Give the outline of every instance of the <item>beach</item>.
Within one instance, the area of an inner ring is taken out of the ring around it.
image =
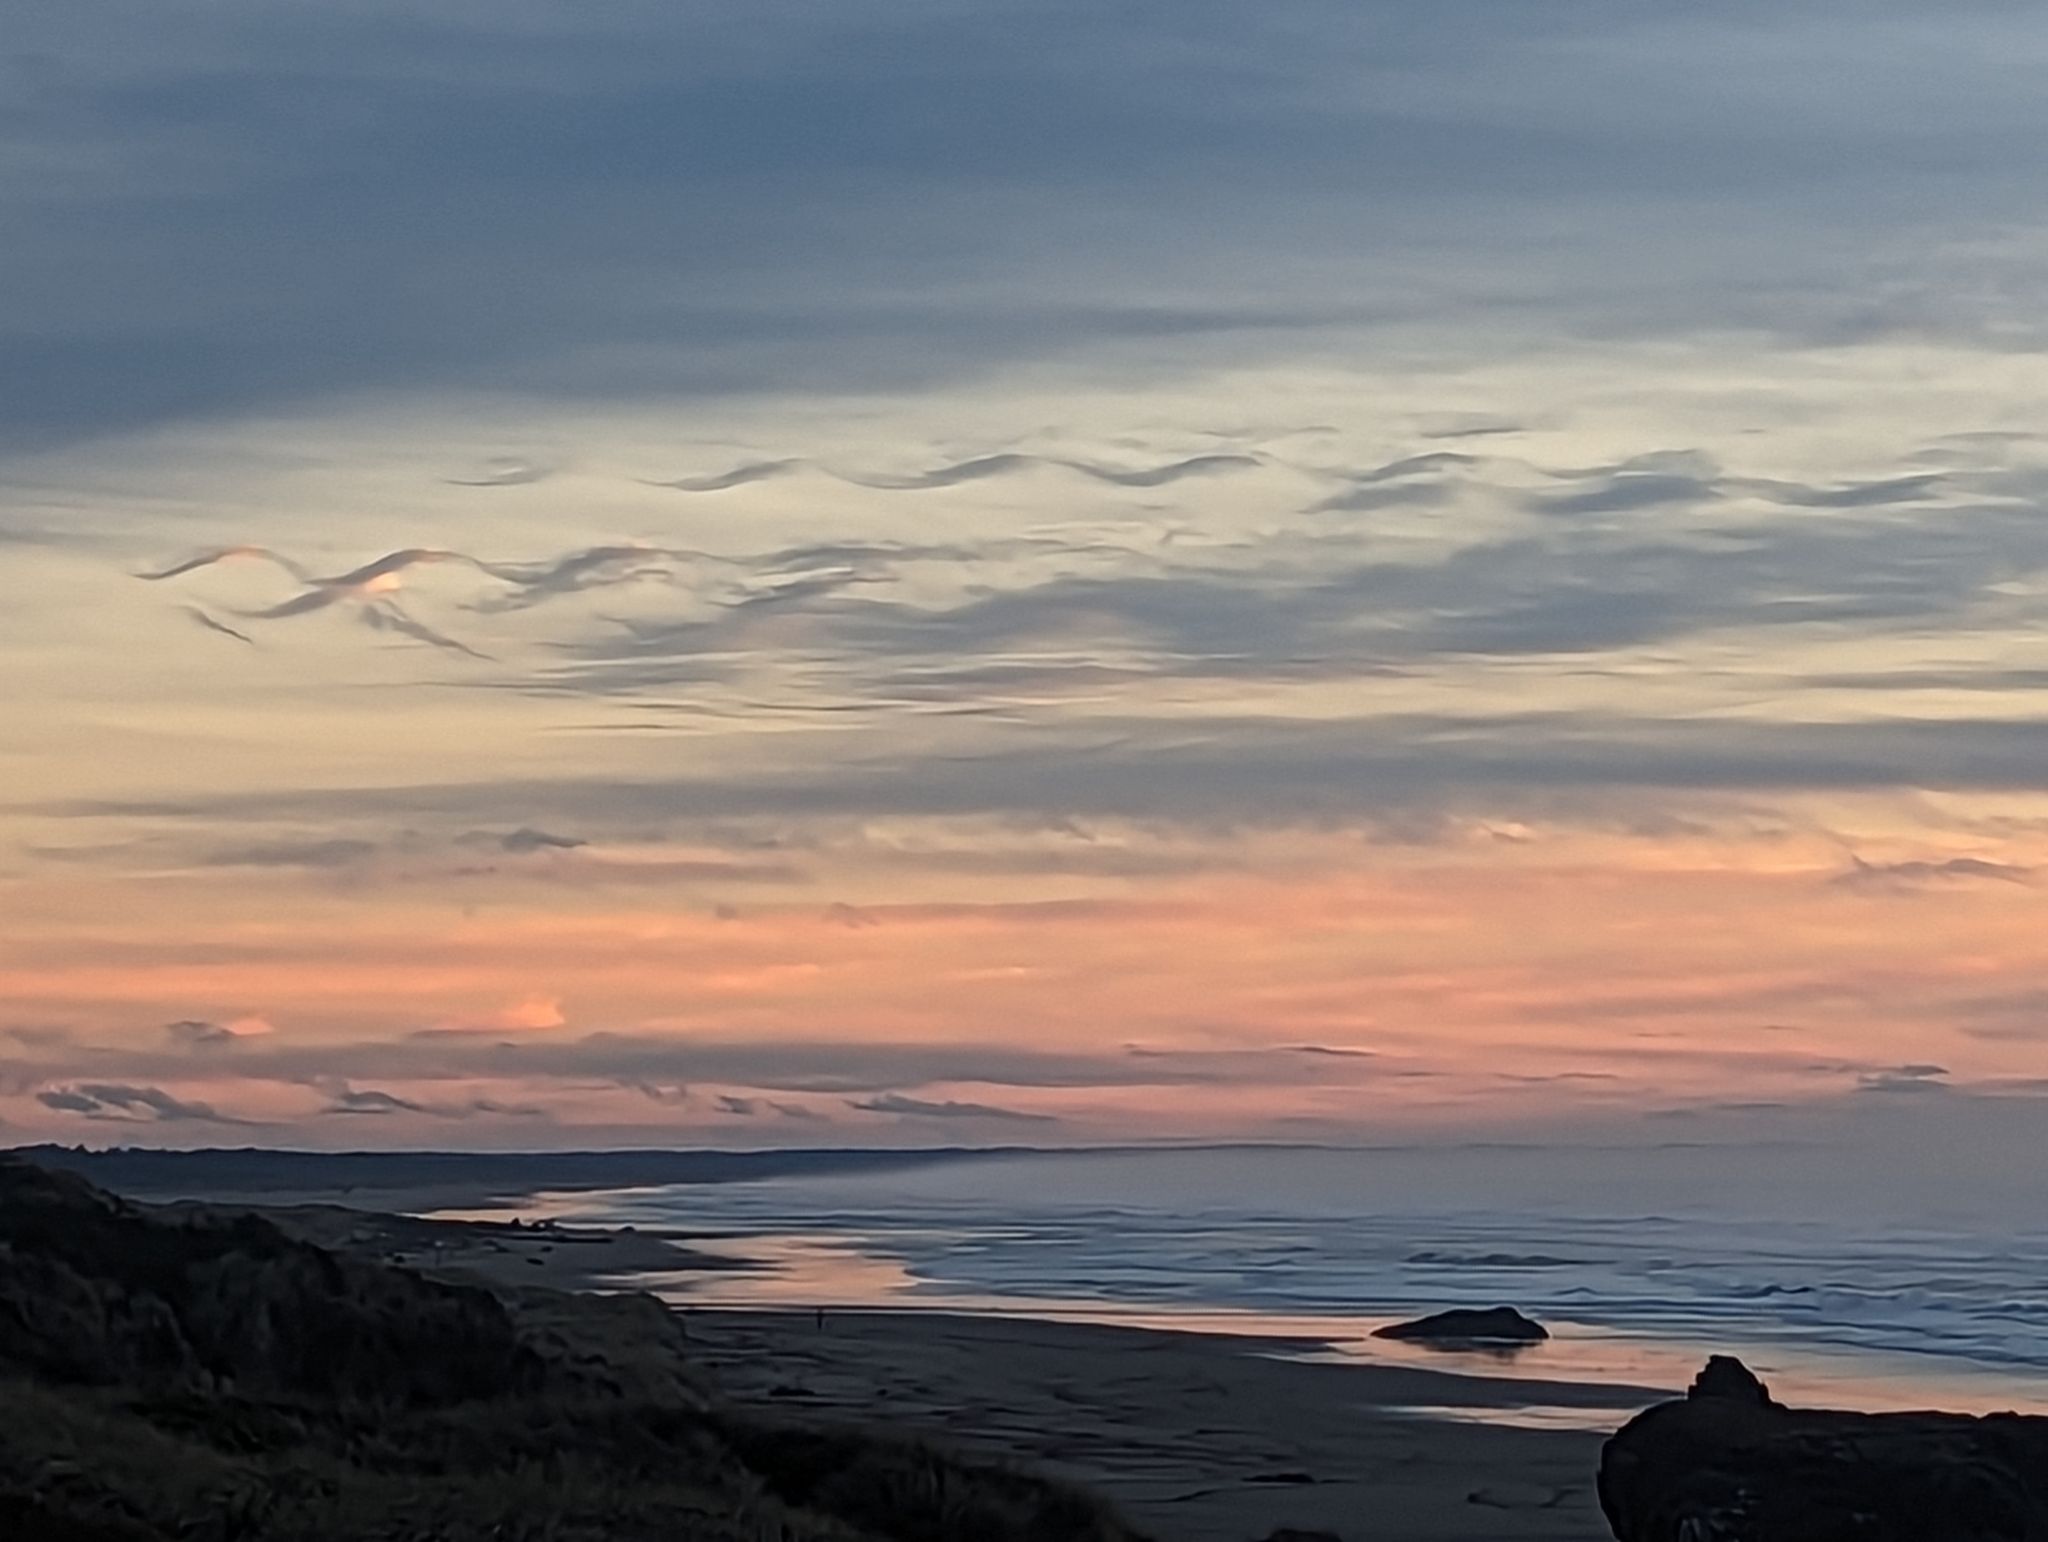
[[[1027,1463],[1103,1494],[1159,1542],[1250,1542],[1281,1526],[1330,1531],[1350,1542],[1506,1542],[1506,1538],[1593,1542],[1608,1536],[1592,1490],[1602,1436],[1590,1430],[1525,1429],[1403,1410],[1455,1408],[1478,1417],[1538,1400],[1551,1406],[1605,1405],[1613,1389],[1381,1367],[1307,1363],[1274,1357],[1274,1341],[1030,1319],[882,1312],[766,1313],[719,1310],[689,1313],[689,1331],[721,1387],[739,1400],[799,1407],[807,1414],[890,1426],[971,1453]]]
[[[1903,1225],[1885,1215],[1807,1219],[1810,1197],[1711,1187],[1704,1171],[1690,1194],[1665,1170],[1597,1212],[1555,1205],[1580,1159],[1546,1154],[1180,1151],[1169,1153],[1016,1153],[855,1163],[677,1181],[701,1156],[495,1162],[459,1176],[402,1158],[348,1159],[347,1181],[320,1186],[322,1158],[149,1158],[137,1193],[172,1207],[258,1207],[307,1241],[503,1292],[649,1293],[687,1327],[691,1359],[748,1416],[820,1421],[1018,1464],[1099,1493],[1160,1542],[1254,1542],[1285,1526],[1350,1539],[1606,1538],[1592,1483],[1604,1439],[1640,1409],[1681,1392],[1710,1354],[1738,1353],[1793,1402],[1814,1408],[2036,1408],[2024,1306],[2034,1244],[2019,1232]],[[1527,1308],[1552,1330],[1546,1342],[1496,1353],[1386,1342],[1374,1330],[1403,1316],[1497,1301]],[[549,1310],[601,1316],[560,1295]]]
[[[1026,1314],[844,1308],[773,1310],[677,1305],[698,1361],[728,1398],[746,1407],[913,1437],[965,1455],[1021,1465],[1074,1482],[1108,1499],[1158,1542],[1253,1542],[1282,1527],[1331,1532],[1349,1542],[1597,1542],[1608,1535],[1592,1489],[1606,1416],[1621,1399],[1643,1406],[1667,1390],[1315,1360],[1319,1340],[1052,1320]],[[733,1262],[677,1236],[616,1228],[437,1219],[358,1209],[312,1192],[262,1211],[307,1240],[502,1289],[619,1292],[643,1281],[716,1280]],[[1581,1412],[1590,1428],[1525,1428],[1514,1422],[1529,1410]],[[214,1209],[210,1202],[179,1201],[172,1210]]]
[[[1249,1542],[1281,1527],[1410,1542],[1594,1542],[1608,1535],[1592,1491],[1601,1430],[1515,1427],[1525,1410],[1581,1410],[1595,1424],[1622,1398],[1646,1405],[1664,1390],[1476,1375],[1411,1367],[1314,1362],[1318,1341],[1052,1320],[1017,1312],[978,1314],[845,1308],[764,1311],[677,1306],[701,1363],[736,1403],[914,1437],[967,1455],[1023,1464],[1105,1496],[1159,1542]],[[727,1261],[673,1237],[607,1228],[435,1220],[301,1203],[266,1212],[306,1237],[500,1287],[614,1292],[639,1280],[724,1270]]]

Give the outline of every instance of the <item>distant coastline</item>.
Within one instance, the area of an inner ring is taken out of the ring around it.
[[[133,1147],[98,1149],[43,1144],[13,1148],[12,1154],[50,1168],[70,1171],[118,1192],[146,1198],[244,1199],[271,1203],[343,1199],[382,1209],[413,1210],[508,1203],[539,1192],[595,1191],[658,1185],[718,1184],[778,1177],[865,1173],[1034,1153],[1029,1147],[710,1149],[633,1149],[547,1152],[321,1151],[257,1148],[172,1149]]]

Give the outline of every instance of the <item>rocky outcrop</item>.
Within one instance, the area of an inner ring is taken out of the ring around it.
[[[2037,1542],[2048,1537],[2048,1418],[1995,1414],[1983,1417],[1936,1413],[1875,1414],[1787,1409],[1737,1360],[1718,1356],[1710,1360],[1684,1399],[1656,1405],[1626,1425],[1605,1445],[1598,1480],[1600,1502],[1618,1542]]]
[[[1483,1342],[1492,1343],[1531,1343],[1548,1339],[1549,1333],[1543,1326],[1514,1308],[1502,1306],[1486,1309],[1451,1309],[1413,1321],[1389,1325],[1375,1330],[1373,1336],[1383,1339],[1441,1343]]]

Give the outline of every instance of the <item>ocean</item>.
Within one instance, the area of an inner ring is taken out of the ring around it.
[[[1853,1163],[1795,1147],[1605,1149],[1501,1146],[1423,1149],[1215,1148],[957,1157],[889,1172],[537,1196],[503,1215],[684,1231],[702,1248],[755,1261],[754,1271],[663,1275],[638,1282],[684,1306],[896,1307],[996,1311],[1269,1336],[1276,1352],[1429,1365],[1496,1376],[1612,1384],[1617,1412],[1684,1385],[1709,1353],[1738,1353],[1788,1401],[1841,1407],[2048,1411],[2048,1202],[2028,1171],[1999,1184],[1872,1182]],[[1520,1352],[1440,1351],[1371,1338],[1374,1326],[1446,1307],[1512,1304],[1547,1324],[1554,1338]],[[1492,1417],[1583,1422],[1587,1413],[1531,1405]]]

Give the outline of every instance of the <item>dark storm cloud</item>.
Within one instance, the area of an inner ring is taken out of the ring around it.
[[[1911,8],[1880,3],[1845,40],[1834,13],[1808,0],[1669,11],[1596,0],[1538,7],[1485,0],[1250,7],[1214,0],[927,7],[893,0],[724,6],[378,5],[280,8],[257,1],[117,0],[29,11],[11,27],[6,145],[20,164],[64,169],[3,184],[0,431],[18,444],[349,391],[452,385],[603,395],[917,383],[1049,349],[1443,314],[1447,303],[1517,302],[1611,329],[1716,322],[1839,337],[1978,324],[1967,286],[1845,286],[1842,259],[2008,223],[2032,189],[2008,148],[2035,121],[2024,17],[1988,0],[1945,7],[1939,38]]]

